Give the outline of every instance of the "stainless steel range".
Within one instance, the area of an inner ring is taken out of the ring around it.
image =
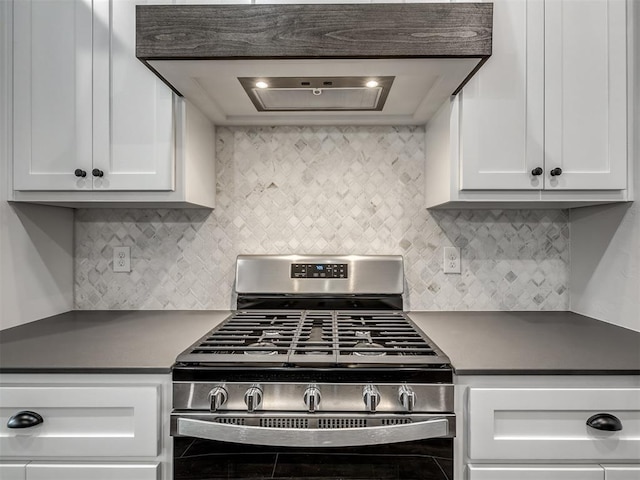
[[[295,256],[238,256],[236,282],[238,311],[179,356],[173,371],[173,408],[171,428],[175,443],[174,478],[314,478],[415,478],[452,479],[452,438],[455,433],[452,374],[448,359],[402,311],[403,265],[401,256]]]

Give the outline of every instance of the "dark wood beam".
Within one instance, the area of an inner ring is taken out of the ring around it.
[[[424,58],[469,57],[486,58],[491,55],[493,7],[491,3],[416,3],[412,4],[339,4],[259,5],[147,5],[137,7],[137,31],[136,56],[145,62],[155,60],[249,59],[337,58]]]

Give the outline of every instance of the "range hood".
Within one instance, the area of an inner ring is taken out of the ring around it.
[[[491,55],[493,9],[491,3],[412,3],[408,4],[166,5],[143,5],[136,8],[136,56],[178,94],[186,97],[217,125],[272,125],[425,124],[450,95],[456,94]]]

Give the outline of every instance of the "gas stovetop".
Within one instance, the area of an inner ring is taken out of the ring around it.
[[[197,365],[275,366],[280,367],[312,366],[329,368],[334,367],[383,366],[446,366],[450,360],[420,331],[402,311],[263,310],[247,310],[234,313],[221,324],[178,357],[178,363]]]
[[[419,330],[402,310],[404,281],[402,256],[347,256],[275,255],[271,256],[239,256],[236,267],[237,311],[180,355],[172,370],[173,392],[172,435],[231,442],[301,447],[351,446],[412,441],[433,437],[444,438],[453,436],[455,431],[453,375],[449,360],[424,333]]]
[[[404,282],[402,257],[396,256],[279,256],[240,256],[237,261],[236,286],[239,309],[179,356],[172,372],[173,380],[174,432],[180,434],[203,427],[203,422],[242,424],[262,428],[262,422],[274,421],[279,425],[303,425],[307,428],[322,429],[321,420],[344,427],[363,421],[396,422],[433,422],[450,425],[452,419],[425,420],[424,416],[453,411],[452,369],[449,360],[422,331],[417,328],[401,308]],[[365,304],[375,308],[356,308]],[[267,304],[278,307],[254,307]],[[216,439],[221,427],[216,427]],[[388,415],[402,415],[400,419]]]

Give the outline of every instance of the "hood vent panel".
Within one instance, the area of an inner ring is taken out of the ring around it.
[[[263,112],[283,111],[300,112],[327,111],[382,111],[393,81],[394,77],[370,77],[267,77],[237,78],[258,111]],[[368,82],[375,82],[375,85],[367,86]]]
[[[366,111],[379,110],[383,108],[376,108],[381,89],[368,89],[364,87],[348,88],[314,89],[303,88],[265,89],[252,89],[253,98],[257,98],[260,105],[256,108],[260,111],[354,111]]]
[[[136,7],[136,56],[178,94],[185,97],[202,110],[214,123],[222,125],[345,124],[424,124],[452,94],[456,94],[491,55],[493,8],[491,3],[462,3],[350,4],[171,5],[140,5]],[[391,90],[380,82],[379,89],[339,83],[340,77],[377,77],[389,77],[394,86]],[[309,81],[310,85],[272,85],[260,92],[254,83],[243,85],[242,79],[256,80],[263,77]],[[315,85],[315,81],[328,82],[332,85]],[[313,88],[321,89],[320,95],[313,95]]]

